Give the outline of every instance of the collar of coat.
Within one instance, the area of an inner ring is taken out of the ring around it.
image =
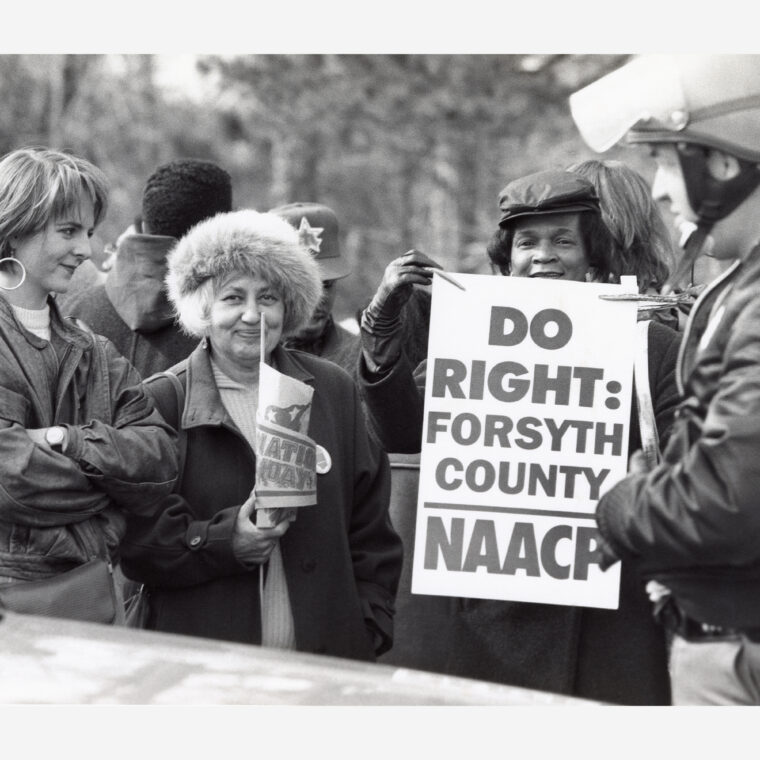
[[[56,332],[65,340],[83,350],[92,346],[93,341],[89,334],[89,328],[85,328],[83,323],[76,324],[70,318],[64,319],[61,314],[55,297],[51,295],[47,300],[50,310],[50,321],[51,331]],[[15,329],[33,347],[40,350],[48,346],[48,341],[23,328],[14,313],[10,303],[4,298],[0,297],[0,318],[9,326]]]
[[[177,242],[176,238],[157,235],[136,234],[125,237],[119,245],[112,269],[105,280],[105,290],[108,298],[119,316],[133,332],[152,333],[173,323],[173,311],[167,296],[164,284],[167,268],[167,255]]]
[[[186,361],[186,371],[187,375],[185,403],[182,416],[181,428],[186,429],[203,426],[224,426],[237,429],[223,404],[213,376],[209,350],[206,341],[202,341],[190,355]],[[272,353],[272,362],[278,371],[310,385],[314,385],[314,376],[302,362],[299,354],[278,345]]]
[[[733,294],[744,291],[749,297],[754,298],[760,281],[760,242],[751,249],[745,258],[738,259],[703,290],[690,311],[681,342],[676,365],[676,384],[680,395],[685,396],[685,387],[689,376],[696,366],[699,342],[702,338],[717,298],[727,295],[729,288]]]

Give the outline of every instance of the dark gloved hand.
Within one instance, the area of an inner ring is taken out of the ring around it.
[[[387,371],[397,360],[402,350],[402,325],[400,317],[404,306],[409,299],[415,284],[427,285],[431,283],[434,268],[443,269],[440,265],[416,249],[412,249],[400,257],[390,262],[386,268],[380,285],[371,302],[362,315],[361,326],[362,349],[365,360],[370,371],[376,373]]]

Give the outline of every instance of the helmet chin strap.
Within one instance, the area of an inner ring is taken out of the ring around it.
[[[674,271],[664,287],[663,292],[671,292],[685,281],[688,276],[689,285],[693,283],[693,267],[697,258],[702,252],[709,233],[715,223],[732,213],[760,184],[760,172],[756,163],[738,159],[739,173],[730,179],[720,180],[713,176],[707,165],[707,156],[709,149],[698,145],[678,144],[677,153],[691,208],[697,210],[696,228],[682,245],[683,253]]]

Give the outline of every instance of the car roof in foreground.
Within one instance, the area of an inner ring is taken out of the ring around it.
[[[0,704],[168,704],[331,705],[591,705],[595,703],[537,691],[395,667],[175,635],[2,612],[0,623]]]

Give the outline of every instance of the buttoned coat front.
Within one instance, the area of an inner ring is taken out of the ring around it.
[[[390,476],[387,454],[368,437],[356,389],[348,374],[334,364],[310,355],[278,347],[272,355],[278,371],[315,386],[308,434],[331,455],[331,470],[318,476],[316,506],[302,507],[280,543],[293,615],[297,650],[360,659],[374,658],[371,621],[389,635],[402,557],[401,543],[389,520]],[[151,587],[150,629],[249,643],[261,643],[259,569],[246,569],[233,555],[232,538],[236,515],[255,483],[255,455],[225,410],[213,377],[208,349],[203,344],[172,370],[187,389],[180,425],[186,437],[186,458],[179,491],[167,498],[158,516],[131,520],[123,550],[125,574]],[[147,380],[144,386],[168,421],[177,422],[177,395],[170,378],[158,375]]]

